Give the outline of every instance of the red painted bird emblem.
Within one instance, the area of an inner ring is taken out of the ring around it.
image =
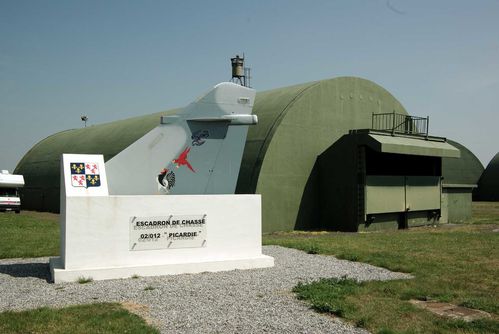
[[[195,171],[189,162],[188,163],[187,157],[188,153],[189,153],[191,148],[189,147],[187,147],[179,156],[178,158],[173,160],[172,162],[176,165],[176,168],[178,168],[183,165],[186,165],[191,171],[195,173]]]

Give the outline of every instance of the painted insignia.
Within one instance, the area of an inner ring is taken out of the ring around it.
[[[166,167],[158,174],[157,178],[158,184],[158,190],[162,190],[167,193],[175,184],[175,175],[173,171],[169,171]]]
[[[195,173],[195,171],[187,159],[188,153],[189,153],[191,148],[189,147],[187,147],[179,156],[178,158],[173,160],[172,162],[176,165],[176,168],[180,168],[179,167],[184,165],[188,167],[191,171]]]
[[[89,162],[85,163],[81,162],[70,162],[71,178],[71,183],[73,187],[82,187],[86,188],[93,187],[99,187],[101,184],[99,168],[97,163]]]
[[[206,140],[209,136],[209,130],[205,129],[200,129],[202,130],[195,131],[192,135],[191,137],[193,146],[200,146],[204,144]]]

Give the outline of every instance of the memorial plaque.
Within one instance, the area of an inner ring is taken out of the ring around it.
[[[207,240],[206,227],[206,214],[200,214],[196,215],[172,215],[168,216],[138,217],[130,217],[130,242],[129,246],[131,251],[144,250],[185,248],[197,248],[206,247]]]

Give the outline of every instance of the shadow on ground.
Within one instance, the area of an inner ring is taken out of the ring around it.
[[[13,277],[31,277],[43,279],[47,281],[47,282],[51,282],[50,268],[48,263],[16,263],[12,264],[0,264],[0,273],[9,275]]]

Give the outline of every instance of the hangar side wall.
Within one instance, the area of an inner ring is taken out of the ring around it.
[[[442,158],[442,174],[443,178],[442,187],[442,216],[440,220],[441,223],[447,223],[462,222],[471,218],[472,214],[472,193],[475,189],[479,179],[483,172],[484,168],[480,161],[469,149],[453,140],[448,140],[449,143],[460,150],[461,156],[458,158]]]
[[[316,164],[319,171],[319,191],[318,200],[319,206],[317,209],[319,212],[318,226],[313,226],[323,230],[330,230],[356,232],[358,225],[358,218],[357,214],[359,209],[357,189],[358,165],[357,146],[355,142],[348,140],[347,136],[343,136],[322,153],[318,156]]]
[[[475,196],[477,200],[484,201],[499,201],[499,153],[497,153],[489,163],[487,167],[481,176],[478,183],[478,188]]]
[[[444,187],[442,193],[442,207],[446,209],[446,212],[442,214],[441,222],[446,223],[456,223],[466,221],[472,217],[472,188],[456,188]]]

